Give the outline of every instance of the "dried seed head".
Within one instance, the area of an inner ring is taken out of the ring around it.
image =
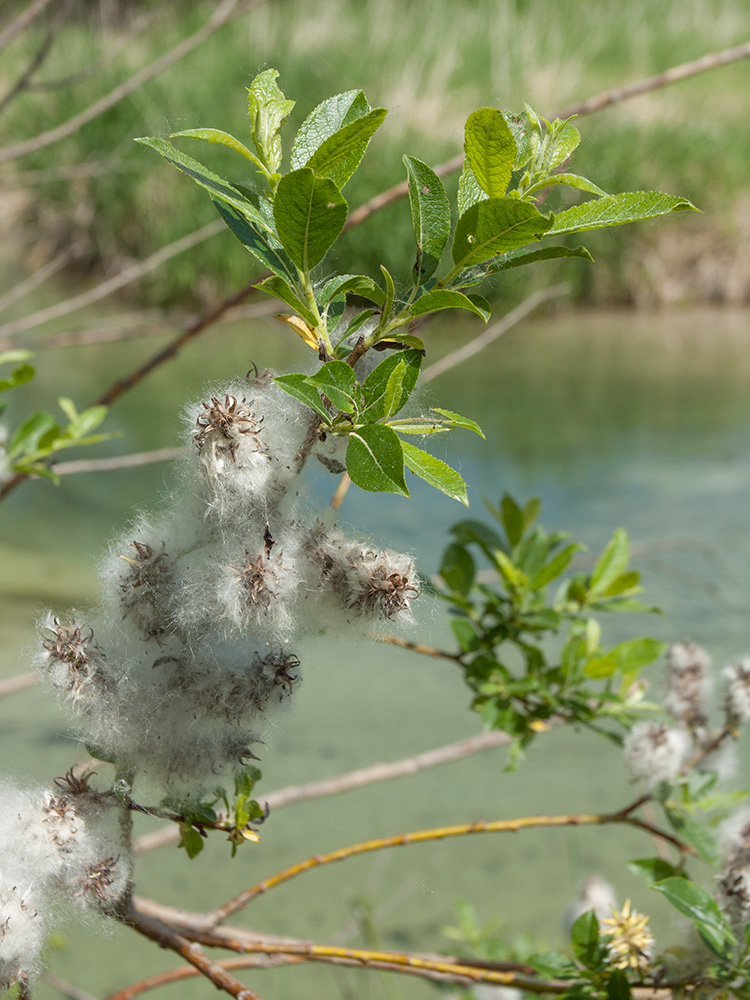
[[[236,462],[236,453],[239,447],[241,436],[251,435],[255,451],[263,451],[258,434],[263,419],[257,420],[246,403],[246,399],[239,400],[233,395],[225,394],[223,402],[217,397],[212,397],[209,403],[203,402],[204,412],[197,417],[198,432],[194,437],[199,453],[208,443],[216,454],[227,454],[232,462]]]
[[[136,556],[119,556],[127,564],[128,569],[120,581],[121,601],[125,616],[132,617],[147,637],[157,638],[168,629],[168,615],[166,611],[168,596],[165,592],[172,582],[174,574],[172,564],[165,550],[165,543],[157,550],[147,543],[136,540],[132,543]]]
[[[690,642],[671,644],[667,652],[667,669],[665,706],[677,721],[694,731],[704,729],[707,724],[706,701],[710,660],[704,649]]]
[[[726,725],[731,730],[736,730],[742,725],[750,721],[750,659],[742,659],[735,665],[725,668],[722,673],[727,682],[725,701]]]
[[[110,680],[106,672],[106,657],[94,640],[93,630],[87,626],[77,626],[74,620],[66,627],[55,616],[51,624],[42,628],[42,645],[47,655],[45,664],[54,685],[76,700],[92,685],[101,690],[110,687]]]
[[[272,593],[268,587],[268,560],[261,554],[254,559],[251,551],[245,550],[246,562],[240,567],[228,567],[236,573],[241,589],[246,601],[265,610],[270,604]]]
[[[626,738],[624,745],[626,764],[632,778],[651,790],[662,782],[672,783],[676,778],[682,765],[687,761],[692,745],[690,735],[685,729],[670,727],[663,723],[643,721],[636,724]]]

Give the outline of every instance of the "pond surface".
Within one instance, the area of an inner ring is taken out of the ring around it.
[[[604,631],[610,643],[644,632],[671,640],[688,637],[707,646],[718,668],[750,650],[750,315],[696,310],[672,314],[590,313],[524,323],[473,360],[431,382],[422,400],[462,412],[481,423],[488,441],[458,432],[438,449],[469,482],[473,517],[484,517],[483,498],[542,496],[542,521],[548,529],[567,529],[596,552],[618,525],[629,531],[650,598],[666,614],[618,619]],[[437,950],[452,947],[440,930],[454,923],[457,900],[474,902],[483,921],[498,919],[551,945],[561,943],[562,912],[581,878],[592,871],[605,875],[641,909],[656,910],[665,934],[669,922],[621,861],[654,853],[648,838],[620,831],[529,831],[511,838],[483,836],[374,854],[307,875],[257,901],[245,922],[268,932],[356,944],[356,914],[371,916],[383,945]],[[519,772],[505,775],[503,750],[346,795],[277,811],[263,829],[263,844],[248,847],[230,864],[226,844],[218,840],[192,863],[170,848],[139,860],[138,892],[191,909],[206,908],[274,871],[312,854],[371,837],[472,820],[615,808],[632,797],[616,748],[588,734],[553,730],[539,739]],[[426,750],[477,732],[479,720],[467,710],[468,694],[450,664],[363,643],[349,646],[318,643],[306,650],[303,682],[292,707],[266,734],[261,792]],[[3,503],[0,520],[0,680],[25,666],[39,611],[84,606],[95,597],[97,556],[134,508],[148,506],[166,485],[163,465],[65,478],[60,487],[28,482]],[[205,382],[243,374],[251,365],[292,368],[303,356],[289,336],[269,324],[223,326],[204,337],[113,407],[109,425],[125,436],[107,446],[111,454],[175,444],[182,400],[197,395]],[[349,491],[341,516],[361,533],[414,555],[424,573],[435,573],[449,526],[464,515],[460,506],[417,482],[410,501]],[[2,773],[45,782],[67,769],[78,755],[52,697],[37,689],[0,700]],[[177,965],[170,957],[118,930],[104,936],[69,925],[50,960],[52,970],[100,997],[151,971]],[[152,342],[41,354],[38,388],[48,400],[63,390],[81,405],[155,349]],[[267,999],[380,996],[383,986],[376,975],[337,970],[292,968],[253,974],[247,981]],[[471,325],[431,327],[425,335],[433,360],[479,331]],[[447,641],[442,609],[425,602],[413,638],[438,644]],[[212,996],[213,988],[205,983],[167,987],[164,998]],[[404,979],[398,984],[404,998],[434,995],[428,987]],[[322,476],[320,502],[328,500],[336,480]],[[60,995],[43,985],[35,997]]]

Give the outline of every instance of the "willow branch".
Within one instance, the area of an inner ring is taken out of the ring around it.
[[[471,358],[508,331],[527,316],[542,303],[566,294],[569,290],[568,285],[558,285],[533,292],[516,307],[469,342],[426,368],[422,374],[423,381],[429,381]]]
[[[208,958],[197,943],[189,940],[162,923],[144,915],[131,907],[123,922],[163,947],[173,950],[193,966],[219,989],[233,996],[239,1000],[260,1000],[258,995],[243,985],[219,965]]]
[[[35,289],[50,277],[74,261],[82,253],[82,248],[75,244],[68,247],[48,261],[27,278],[19,282],[0,297],[0,311],[4,310],[13,303]]]
[[[487,732],[390,763],[378,763],[331,778],[299,785],[292,785],[269,794],[265,801],[271,811],[304,801],[343,793],[384,781],[409,776],[429,768],[468,757],[511,742],[511,737],[501,731]],[[171,826],[142,836],[135,841],[134,852],[138,854],[177,842],[179,838],[179,831]]]
[[[0,148],[0,163],[8,162],[51,145],[75,133],[130,95],[146,82],[164,71],[195,49],[207,38],[224,25],[235,15],[239,0],[224,0],[216,8],[207,22],[192,35],[185,39],[167,53],[145,67],[84,110],[57,126],[20,143]],[[261,0],[243,4],[243,9],[257,5]],[[40,0],[44,4],[50,0]],[[0,44],[4,41],[0,35]]]
[[[181,452],[181,448],[164,448],[157,450],[99,459],[77,460],[57,463],[51,466],[56,475],[65,475],[118,470],[146,465],[175,459]]]
[[[52,0],[35,0],[10,23],[0,34],[0,50],[7,46],[12,41],[34,21],[49,5]]]
[[[43,980],[70,1000],[98,1000],[92,994],[61,978],[50,973],[43,973]],[[191,966],[191,972],[198,973]]]
[[[654,825],[631,815],[649,796],[615,813],[599,814],[574,814],[553,816],[541,815],[508,820],[482,821],[417,831],[384,838],[376,838],[309,858],[285,869],[245,890],[207,915],[213,924],[217,925],[252,902],[257,897],[307,871],[356,856],[384,849],[481,833],[514,833],[525,829],[614,824],[630,825],[660,837],[684,853],[694,853],[690,847]]]
[[[0,682],[0,698],[5,697],[37,685],[40,679],[38,674],[34,673],[25,673]]]
[[[138,280],[175,256],[188,250],[223,231],[225,227],[221,219],[217,219],[163,247],[142,261],[127,266],[114,275],[100,282],[92,288],[48,307],[0,326],[0,339],[7,340],[49,321],[69,314],[90,305],[107,297],[116,291]]]
[[[179,982],[201,974],[194,966],[187,965],[145,978],[109,996],[106,1000],[132,1000],[144,993],[172,983]],[[304,958],[290,955],[267,956],[263,955],[249,956],[222,960],[214,964],[227,971],[239,969],[256,968],[266,968],[291,964],[299,964],[305,962]]]
[[[377,635],[377,640],[383,642],[424,655],[434,658],[442,658],[451,660],[460,663],[462,662],[462,654],[458,653],[452,653],[419,643],[413,642],[391,634]],[[507,736],[508,743],[511,738]]]
[[[46,33],[42,43],[28,62],[24,70],[0,100],[0,112],[4,110],[14,99],[28,87],[33,76],[47,58],[51,50],[57,34],[57,27],[53,24]]]

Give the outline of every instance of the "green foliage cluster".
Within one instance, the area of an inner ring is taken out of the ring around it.
[[[629,568],[630,547],[626,531],[618,529],[590,571],[565,575],[575,555],[586,548],[563,532],[548,533],[536,523],[541,504],[537,497],[522,506],[506,493],[497,507],[490,505],[497,528],[476,520],[461,521],[451,529],[455,539],[444,552],[439,573],[444,583],[438,594],[450,605],[451,625],[460,649],[457,658],[473,696],[472,705],[488,728],[500,729],[515,737],[508,767],[515,768],[527,746],[553,716],[599,730],[603,719],[614,719],[626,725],[650,706],[642,705],[642,692],[633,686],[642,668],[658,659],[666,644],[646,637],[628,640],[607,650],[601,648],[602,629],[595,615],[607,612],[654,611],[639,601],[639,573]],[[486,583],[478,573],[477,556],[488,563],[494,579]],[[566,637],[554,654],[547,640],[563,630]],[[620,736],[606,729],[605,735],[620,741]]]
[[[61,451],[72,447],[91,445],[111,438],[112,434],[93,434],[105,419],[107,407],[94,405],[79,412],[71,399],[61,396],[57,401],[68,422],[62,426],[51,413],[39,410],[34,411],[9,433],[7,441],[0,440],[0,486],[4,477],[15,475],[30,475],[41,476],[57,482],[59,478],[48,464],[49,459]],[[0,378],[0,394],[32,381],[36,369],[29,363],[32,353],[24,350],[12,350],[0,353],[0,365],[13,365],[10,375]],[[0,417],[7,408],[7,400],[0,400]]]
[[[568,121],[546,122],[528,108],[519,116],[484,107],[468,117],[465,130],[465,163],[459,185],[455,225],[449,198],[439,177],[426,162],[404,155],[417,256],[408,279],[398,283],[382,264],[382,285],[366,275],[326,274],[322,262],[345,228],[349,208],[343,193],[387,111],[371,108],[361,89],[339,94],[321,103],[307,116],[292,140],[288,170],[284,171],[283,127],[294,106],[277,85],[278,70],[260,72],[248,89],[248,112],[253,149],[226,132],[213,128],[188,129],[171,135],[229,147],[254,171],[231,183],[162,138],[139,139],[207,190],[224,222],[270,274],[256,286],[294,311],[278,314],[317,355],[323,366],[311,377],[295,372],[277,379],[277,385],[306,404],[321,420],[321,432],[347,437],[346,468],[353,481],[366,490],[409,494],[403,474],[405,467],[449,495],[466,502],[465,483],[454,469],[398,436],[467,427],[481,434],[477,426],[459,415],[439,410],[442,420],[394,420],[414,389],[423,345],[413,332],[426,317],[444,309],[463,309],[489,319],[490,304],[479,295],[463,291],[481,283],[487,276],[547,259],[575,256],[591,259],[586,249],[542,244],[543,239],[614,226],[693,208],[688,200],[655,191],[608,195],[585,177],[563,170],[580,141],[580,132]],[[556,215],[540,211],[536,201],[548,188],[564,184],[594,196],[592,200]],[[371,349],[396,351],[396,362],[385,361],[360,385],[354,371],[357,361]],[[442,265],[449,248],[451,261]]]

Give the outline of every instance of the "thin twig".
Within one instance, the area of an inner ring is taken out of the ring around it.
[[[535,291],[501,319],[469,342],[446,356],[424,370],[422,377],[425,382],[431,380],[472,357],[507,332],[541,304],[546,301],[566,294],[569,290],[568,285],[558,285]]]
[[[185,39],[167,53],[135,74],[84,110],[61,124],[28,140],[0,149],[0,163],[8,162],[30,153],[35,152],[78,132],[81,128],[101,115],[130,95],[144,83],[161,73],[195,49],[208,37],[239,13],[236,9],[240,0],[223,0],[206,23],[192,35]],[[263,0],[250,0],[242,5],[242,11],[259,4]],[[46,4],[50,0],[40,0]]]
[[[4,110],[17,96],[29,86],[31,79],[47,58],[51,50],[57,34],[57,25],[53,23],[46,33],[41,45],[31,58],[20,75],[0,100],[0,113]]]
[[[468,757],[510,743],[512,738],[503,732],[486,732],[428,751],[389,763],[377,763],[338,776],[300,785],[291,785],[269,794],[264,800],[272,811],[300,802],[343,793],[384,781],[409,776],[429,768]],[[177,842],[180,832],[172,826],[142,836],[135,841],[134,853],[138,854]]]
[[[39,683],[40,678],[38,674],[34,673],[25,673],[10,678],[0,682],[0,698],[8,696],[35,686]]]
[[[157,450],[98,459],[84,459],[57,463],[51,466],[56,475],[65,475],[106,471],[114,471],[172,460],[178,457],[181,452],[181,448],[165,448]]]
[[[88,992],[51,973],[44,973],[43,977],[44,981],[71,1000],[96,1000],[98,999]]]
[[[384,642],[424,655],[435,658],[442,658],[451,660],[460,663],[462,662],[462,654],[458,653],[453,653],[422,644],[410,641],[398,636],[390,634],[385,634],[377,636],[378,641]]]
[[[211,921],[217,925],[246,906],[257,897],[307,871],[363,854],[394,847],[483,833],[505,833],[540,827],[561,827],[620,823],[636,827],[664,839],[683,853],[695,853],[692,849],[668,833],[630,814],[651,796],[646,796],[619,812],[604,814],[575,814],[552,816],[541,815],[507,820],[481,821],[417,831],[384,838],[376,838],[309,858],[287,868],[241,892],[208,915]]]
[[[27,9],[19,14],[0,34],[0,50],[7,46],[16,37],[32,23],[49,5],[52,0],[37,0],[31,3]]]
[[[169,948],[180,955],[218,988],[240,1000],[260,1000],[258,995],[243,985],[219,965],[208,958],[198,944],[187,939],[162,923],[139,913],[132,907],[124,919],[125,923],[163,947]]]
[[[7,323],[0,327],[0,339],[8,340],[24,332],[88,306],[107,297],[116,291],[134,282],[175,256],[190,249],[223,231],[225,227],[221,219],[217,219],[161,248],[144,260],[127,266],[114,275],[100,282],[92,288],[36,312]]]
[[[78,243],[67,247],[61,252],[48,261],[27,278],[14,286],[0,297],[0,311],[4,310],[13,303],[35,289],[47,279],[74,261],[82,253],[82,248]]]
[[[145,978],[111,995],[106,1000],[132,1000],[144,993],[172,983],[177,982],[200,975],[200,971],[193,966],[187,965]],[[237,958],[225,959],[215,963],[226,971],[231,970],[253,968],[267,968],[291,964],[300,964],[305,962],[304,957],[289,955],[255,955]]]
[[[22,339],[13,343],[14,347],[28,347],[36,351],[140,339],[162,336],[167,332],[172,332],[179,321],[178,317],[165,314],[159,309],[131,313],[109,320],[107,326],[90,329],[73,330],[29,340]],[[251,305],[230,310],[217,320],[217,324],[269,316],[278,310],[278,303],[269,299]],[[182,319],[182,323],[193,323],[196,317],[187,316]],[[0,341],[0,350],[10,345]]]

